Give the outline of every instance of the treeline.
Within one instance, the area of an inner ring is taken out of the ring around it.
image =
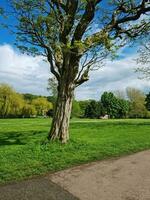
[[[146,95],[141,91],[137,89],[133,88],[127,88],[125,93],[121,92],[113,92],[115,93],[109,92],[104,92],[101,97],[102,98],[98,101],[92,100],[86,102],[86,105],[84,101],[80,101],[79,104],[81,108],[81,110],[85,110],[82,113],[82,117],[89,118],[101,118],[107,115],[110,118],[150,118],[150,93]]]
[[[94,100],[89,100],[81,101],[73,100],[72,112],[71,117],[88,118],[102,118],[107,115],[110,118],[150,118],[150,92],[146,95],[141,91],[137,89],[133,88],[127,88],[124,93],[120,91],[114,92],[104,92],[101,97],[98,101]],[[55,104],[55,97],[51,96],[45,97],[47,96],[42,96],[30,94],[20,94],[15,91],[12,87],[6,84],[0,84],[0,118],[9,118],[22,117],[20,118],[27,117],[25,118],[41,116],[45,117],[47,116],[52,117],[53,115],[53,111]]]
[[[49,101],[48,101],[47,97],[45,97],[29,94],[20,94],[15,91],[12,87],[6,84],[0,84],[0,117],[3,118],[25,117],[32,117],[41,116],[45,116],[48,111],[49,110],[53,109],[53,104]]]

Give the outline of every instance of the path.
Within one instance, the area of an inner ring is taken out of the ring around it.
[[[128,200],[150,200],[150,149],[149,151],[145,151],[128,156],[124,157],[114,160],[101,161],[83,165],[66,170],[62,171],[43,177],[36,179],[21,182],[17,184],[13,185],[0,186],[0,200],[65,200]]]

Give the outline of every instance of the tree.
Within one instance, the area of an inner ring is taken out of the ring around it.
[[[81,116],[82,118],[85,117],[85,112],[86,108],[90,102],[89,100],[81,100],[83,101],[79,101],[79,103],[81,111]]]
[[[56,101],[57,95],[57,88],[58,86],[57,79],[54,77],[50,78],[48,80],[48,85],[47,89],[51,94],[51,95]]]
[[[38,97],[40,98],[33,99],[31,104],[35,106],[37,114],[37,115],[41,116],[45,116],[48,110],[51,109],[52,109],[52,103],[48,102],[46,98],[42,97]]]
[[[73,100],[72,107],[71,117],[80,117],[81,113],[81,110],[79,102],[75,100]]]
[[[129,103],[128,101],[124,99],[118,98],[111,92],[104,92],[101,97],[101,101],[104,111],[105,109],[105,113],[107,113],[110,117],[111,118],[125,118],[127,116],[129,109]]]
[[[150,91],[146,96],[145,102],[147,103],[145,104],[148,111],[149,110],[150,112]]]
[[[25,102],[23,98],[23,95],[16,93],[16,91],[10,86],[6,84],[0,84],[0,117],[6,118],[7,117],[18,117],[22,115],[22,110]]]
[[[141,65],[135,70],[138,72],[142,73],[143,75],[144,76],[140,78],[143,78],[150,79],[150,43],[148,39],[148,41],[146,40],[139,50],[139,56],[138,54],[137,64]],[[150,37],[147,38],[150,39]]]
[[[117,101],[117,105],[118,105],[117,109],[117,113],[116,117],[119,118],[126,118],[128,116],[129,110],[129,102],[128,101],[124,99],[119,99],[118,97]]]
[[[13,98],[13,96],[15,92],[13,89],[13,88],[6,84],[0,84],[0,116],[4,118],[8,116],[9,113],[10,115],[11,107],[11,102]]]
[[[133,88],[127,88],[127,95],[130,102],[130,107],[129,116],[133,118],[140,118],[147,117],[148,113],[145,106],[145,96],[140,90]]]
[[[99,118],[100,116],[100,110],[99,103],[94,100],[91,100],[87,106],[85,110],[85,113],[84,117],[91,118]]]
[[[60,139],[65,144],[69,138],[69,134],[68,130],[74,92],[75,88],[85,82],[89,80],[89,72],[93,65],[98,62],[99,64],[93,67],[97,68],[110,51],[112,52],[129,40],[127,39],[136,37],[140,34],[147,28],[147,24],[145,20],[139,20],[138,19],[144,14],[150,11],[149,3],[145,0],[139,1],[114,0],[108,5],[109,1],[99,0],[43,0],[39,1],[31,0],[11,0],[17,22],[16,28],[17,34],[17,45],[24,53],[25,51],[34,55],[41,55],[45,56],[50,65],[50,69],[52,73],[56,78],[58,82],[58,95],[53,119],[50,132],[48,138],[50,140]],[[137,19],[137,23],[131,23],[136,21]]]
[[[101,102],[105,111],[105,113],[109,115],[111,119],[112,118],[115,118],[117,114],[117,99],[112,92],[104,92],[101,97]]]
[[[37,115],[37,110],[36,112],[35,106],[27,103],[25,103],[22,110],[22,116],[26,118],[29,118]]]
[[[48,79],[48,85],[47,89],[50,93],[51,97],[50,95],[48,98],[53,104],[53,109],[55,109],[56,102],[58,93],[57,90],[58,84],[57,80],[53,75],[53,77]],[[55,112],[51,111],[47,114],[50,116],[53,116],[51,115]]]
[[[18,117],[22,116],[22,110],[24,106],[25,102],[23,98],[23,95],[19,94],[15,92],[14,93],[10,102],[11,104],[11,108],[10,115],[14,117]]]

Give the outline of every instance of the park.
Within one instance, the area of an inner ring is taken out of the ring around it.
[[[119,0],[110,1],[100,0],[43,0],[39,1],[31,0],[1,0],[0,5],[0,200],[137,200],[150,200],[150,65],[150,23],[149,19],[150,9],[150,2],[146,0],[135,1]]]

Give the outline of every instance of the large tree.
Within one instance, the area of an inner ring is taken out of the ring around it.
[[[113,52],[120,46],[126,43],[129,38],[136,37],[146,29],[147,29],[147,24],[145,20],[139,20],[142,15],[150,11],[149,3],[145,0],[114,0],[110,1],[98,0],[29,0],[10,0],[14,9],[13,12],[17,20],[16,28],[18,45],[22,50],[35,55],[41,55],[45,56],[50,65],[51,72],[56,78],[58,82],[58,95],[53,119],[48,139],[52,140],[59,139],[65,144],[69,138],[69,134],[68,130],[73,97],[75,88],[89,79],[89,72],[95,63],[103,60],[109,51]],[[100,65],[99,63],[95,68]]]

